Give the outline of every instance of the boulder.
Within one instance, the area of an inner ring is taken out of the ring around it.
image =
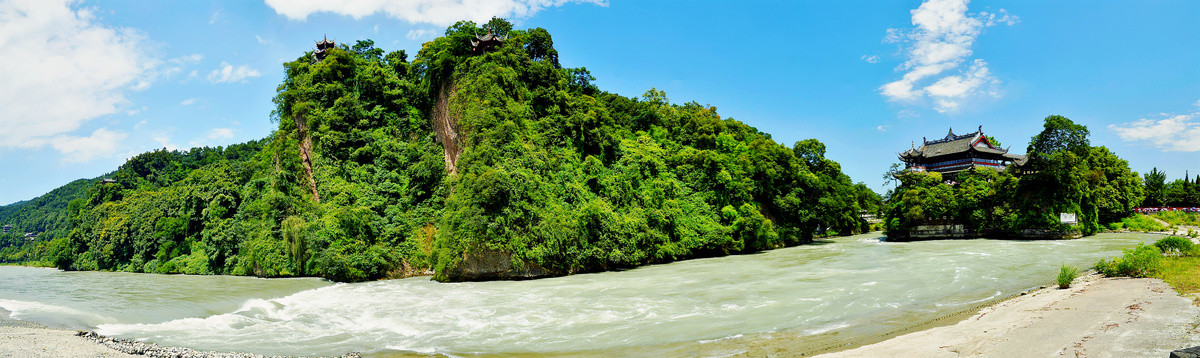
[[[1170,353],[1169,358],[1200,358],[1200,346],[1196,346],[1198,347],[1194,347],[1177,350]]]

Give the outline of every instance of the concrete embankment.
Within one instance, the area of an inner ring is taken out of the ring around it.
[[[823,358],[846,357],[1011,357],[1059,356],[1082,357],[1165,357],[1173,350],[1200,345],[1200,307],[1195,306],[1190,298],[1182,297],[1159,279],[1100,278],[1097,274],[1078,279],[1070,289],[1046,288],[985,308],[975,315],[956,324],[912,333],[860,348],[818,356]]]

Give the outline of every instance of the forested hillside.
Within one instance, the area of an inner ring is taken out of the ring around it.
[[[111,176],[117,183],[85,182],[87,192],[56,213],[68,219],[69,235],[55,237],[39,258],[65,269],[268,276],[321,276],[342,282],[432,273],[441,281],[529,278],[605,270],[700,257],[752,252],[812,241],[814,233],[854,233],[866,228],[859,211],[878,211],[880,199],[864,185],[852,183],[815,138],[796,143],[790,148],[740,121],[719,116],[715,107],[696,103],[672,104],[663,92],[652,89],[638,99],[601,91],[585,68],[562,68],[550,34],[543,29],[516,30],[505,20],[495,19],[482,26],[462,21],[422,48],[411,62],[404,51],[386,52],[367,40],[330,49],[318,61],[311,51],[284,65],[287,76],[275,96],[277,132],[263,140],[230,147],[179,152],[157,151],[134,157]],[[472,48],[472,38],[489,32],[506,36],[493,49]]]
[[[70,201],[83,197],[87,191],[98,180],[92,179],[79,179],[33,199],[0,207],[0,226],[11,226],[10,233],[0,233],[0,263],[8,263],[37,261],[44,257],[47,247],[47,241],[56,238],[66,237],[71,227],[67,207]],[[35,234],[42,240],[31,242],[25,237],[26,232]]]

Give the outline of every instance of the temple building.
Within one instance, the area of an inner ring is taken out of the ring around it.
[[[334,48],[336,44],[334,41],[329,40],[327,36],[321,41],[316,41],[316,51],[312,54],[318,62],[322,61],[326,57],[328,50]]]
[[[3,232],[4,234],[8,234],[11,231],[12,227],[11,225],[4,225],[3,228]]]
[[[479,54],[485,53],[502,44],[503,38],[489,31],[486,35],[478,36],[469,40],[474,53]]]
[[[1024,165],[1027,156],[1008,153],[1008,149],[1001,149],[992,144],[988,137],[983,134],[981,125],[977,132],[960,135],[956,135],[952,129],[944,138],[930,141],[923,139],[923,144],[918,148],[913,148],[899,154],[899,159],[906,163],[906,169],[911,172],[922,172],[929,171],[942,173],[945,177],[951,177],[959,172],[977,167],[982,167],[1003,170],[1010,165]]]

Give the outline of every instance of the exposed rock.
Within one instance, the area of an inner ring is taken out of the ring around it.
[[[537,265],[528,264],[518,267],[513,264],[510,253],[492,249],[484,249],[477,251],[469,251],[463,255],[463,259],[458,265],[448,270],[445,274],[445,278],[450,281],[473,281],[503,279],[515,280],[526,279],[531,279],[550,276],[554,276],[558,274]]]
[[[450,174],[457,174],[457,160],[462,151],[459,129],[459,113],[451,108],[451,101],[458,89],[451,81],[447,81],[439,87],[437,96],[431,112],[431,118],[437,140],[443,146],[446,165],[446,171]]]
[[[1177,350],[1170,353],[1169,358],[1200,358],[1200,346],[1196,346],[1198,347],[1194,347]]]

